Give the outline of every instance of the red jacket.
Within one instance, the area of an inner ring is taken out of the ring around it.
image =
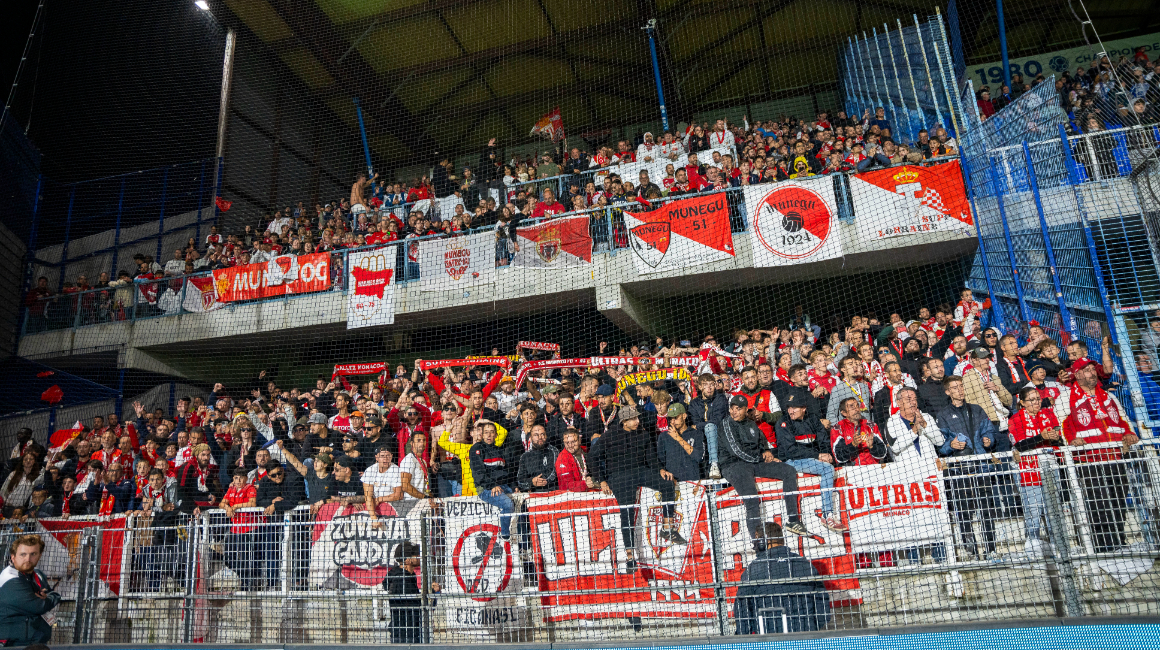
[[[574,456],[565,449],[560,452],[555,463],[555,470],[559,489],[574,492],[585,492],[589,491],[582,472]]]

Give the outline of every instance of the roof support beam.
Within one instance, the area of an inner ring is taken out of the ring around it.
[[[383,90],[371,83],[378,76],[357,50],[348,52],[346,41],[333,27],[329,19],[314,3],[295,0],[270,0],[270,5],[295,34],[299,41],[348,94],[360,98],[365,111],[375,119],[373,127],[388,132],[405,145],[413,156],[425,159],[430,155],[430,143],[424,134],[423,127],[415,115],[411,114],[393,93],[382,100]]]

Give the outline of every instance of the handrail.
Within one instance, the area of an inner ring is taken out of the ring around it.
[[[114,320],[133,320],[201,312],[185,312],[184,305],[185,279],[210,275],[213,270],[200,270],[188,275],[167,276],[151,279],[133,279],[133,304],[120,306],[130,311],[128,316]],[[603,206],[592,206],[584,209],[565,212],[533,219],[527,218],[521,219],[521,226],[533,226],[557,219],[603,214],[606,232],[601,235],[607,238],[607,249],[593,252],[600,254],[615,254],[617,247],[612,217],[614,212],[629,211],[643,207],[635,201],[619,201]],[[143,304],[154,304],[147,301],[141,301],[138,295],[139,287],[150,284],[158,284],[180,281],[182,288],[182,298],[175,313],[139,314],[137,308]],[[387,242],[347,248],[339,248],[328,251],[332,258],[342,258],[342,269],[346,268],[345,260],[351,254],[360,252],[415,244],[436,239],[495,231],[496,224],[468,229],[459,233],[450,234],[442,232],[417,237],[411,236]],[[121,289],[125,287],[101,287],[67,293],[58,293],[48,297],[36,299],[40,303],[46,305],[68,300],[79,306],[93,299],[88,296]],[[666,195],[652,201],[653,207],[695,196],[707,196],[723,193],[729,195],[743,193],[746,186],[733,186],[690,194]],[[107,322],[111,319],[104,319],[97,322],[83,322],[81,309],[77,308],[72,316],[74,321],[71,326],[45,328],[52,331],[71,329]],[[884,168],[891,168],[909,165],[933,165],[957,159],[957,155],[922,160],[918,163],[899,163],[890,165]],[[331,291],[347,291],[345,277],[332,279]],[[829,174],[831,178],[856,176],[860,173],[855,169]],[[749,232],[749,225],[746,219],[741,219],[737,233]],[[851,201],[848,193],[842,192],[839,199],[844,205]],[[259,298],[254,300],[240,301],[231,304],[259,302],[276,298]],[[404,286],[414,279],[402,279],[397,283]],[[409,204],[381,209],[388,212]],[[773,185],[779,181],[769,181],[757,185]],[[853,215],[852,205],[843,213]],[[286,295],[275,299],[287,299]],[[24,322],[27,327],[28,321],[27,317]]]

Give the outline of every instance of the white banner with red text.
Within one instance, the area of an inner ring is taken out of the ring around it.
[[[744,199],[750,227],[755,268],[799,264],[831,259],[843,255],[832,176],[818,176],[805,179],[785,181],[774,184],[749,186],[744,189]]]
[[[421,240],[419,244],[420,286],[423,291],[460,290],[494,283],[496,278],[494,232],[482,232],[470,235],[464,235],[447,238]]]
[[[530,496],[525,502],[535,556],[542,576],[539,586],[545,618],[552,621],[631,617],[714,618],[713,553],[720,558],[723,581],[736,583],[755,556],[743,502],[731,488],[720,489],[694,483],[679,483],[673,520],[686,544],[674,544],[660,536],[665,512],[658,492],[642,488],[635,528],[637,572],[624,571],[627,558],[615,499],[597,492],[581,493],[558,492]],[[833,496],[836,512],[851,530],[841,534],[825,530],[817,516],[823,506],[818,479],[809,475],[799,479],[799,503],[805,525],[815,534],[808,537],[787,537],[792,551],[810,560],[837,604],[857,604],[861,601],[860,582],[855,578],[856,554],[896,551],[931,544],[953,546],[951,524],[937,467],[933,458],[917,462],[840,469]],[[758,479],[763,520],[784,523],[786,514],[780,482]],[[716,541],[710,530],[709,505],[715,509]],[[737,589],[726,588],[726,596],[731,603]]]
[[[348,282],[347,329],[394,324],[395,261],[396,253],[394,247],[349,254]]]
[[[523,569],[520,565],[518,541],[514,534],[509,541],[501,537],[498,509],[473,497],[456,497],[441,500],[445,529],[445,575],[438,605],[443,608],[448,625],[463,631],[496,634],[509,630],[525,629],[530,621],[523,590]],[[512,527],[517,526],[513,518]]]

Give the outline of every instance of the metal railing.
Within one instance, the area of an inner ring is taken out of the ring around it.
[[[200,271],[194,274],[151,279],[138,279],[108,287],[56,294],[24,308],[21,335],[57,330],[205,312],[198,294],[190,294],[189,279],[210,277],[211,271]],[[531,227],[554,219],[588,215],[594,254],[615,255],[629,245],[623,214],[651,209],[695,195],[671,195],[652,201],[648,207],[634,201],[619,201],[606,206],[598,206],[535,219],[521,219],[521,227]],[[417,247],[422,241],[452,236],[444,232],[420,237],[410,237],[392,242],[331,251],[330,274],[332,291],[347,291],[348,255],[368,250],[395,249],[396,275],[400,286],[420,280]],[[725,193],[730,209],[731,232],[746,233],[749,228],[743,186],[722,189],[700,192],[695,197]],[[857,171],[832,173],[839,219],[848,223],[856,219],[848,178]],[[922,160],[921,165],[939,164],[957,158],[949,156]],[[455,235],[496,231],[494,225],[466,230]],[[259,300],[287,300],[314,294],[288,294]],[[496,264],[500,266],[512,258],[497,249]]]
[[[1129,449],[1111,444],[1036,449],[1014,460],[1011,453],[934,460],[899,449],[899,460],[887,465],[838,469],[832,499],[848,533],[825,530],[814,513],[824,506],[818,478],[804,475],[794,496],[812,536],[786,536],[789,550],[807,559],[788,569],[753,544],[760,521],[785,521],[788,503],[777,482],[760,482],[758,494],[742,498],[726,484],[711,481],[675,484],[671,502],[647,487],[623,510],[611,496],[562,492],[515,496],[509,538],[502,537],[500,512],[474,497],[427,500],[398,511],[381,504],[376,528],[361,506],[323,505],[313,517],[305,505],[280,516],[265,516],[257,509],[241,510],[231,522],[220,510],[158,526],[144,516],[120,516],[92,529],[99,558],[121,558],[116,575],[90,572],[74,637],[95,643],[358,643],[557,642],[828,630],[1042,617],[1155,614],[1159,578],[1152,564],[1160,555],[1160,472],[1155,441],[1146,440]],[[406,573],[393,568],[405,542],[416,559]]]

